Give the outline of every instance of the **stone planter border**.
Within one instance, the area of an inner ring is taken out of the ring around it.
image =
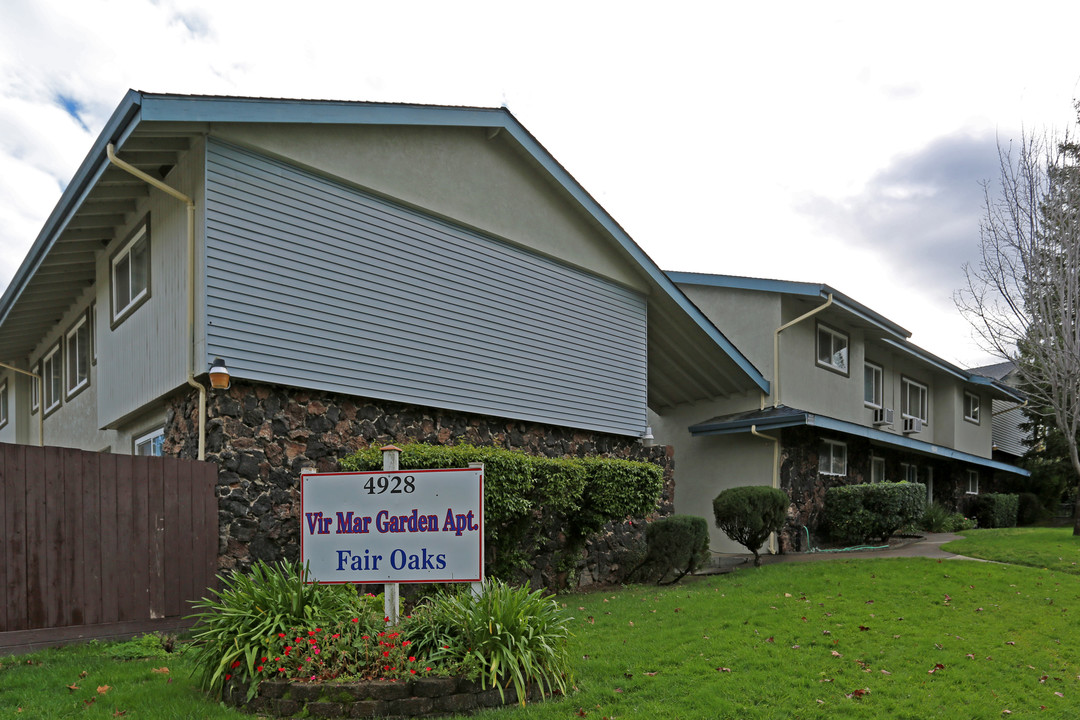
[[[288,718],[300,714],[318,718],[425,718],[452,715],[468,715],[485,708],[516,704],[519,698],[513,687],[505,689],[502,695],[498,689],[486,688],[476,681],[457,678],[433,677],[396,681],[366,681],[335,683],[312,683],[281,681],[265,681],[260,684],[257,696],[250,702],[245,702],[246,694],[241,687],[232,688],[225,698],[228,703],[248,713],[259,713]],[[538,687],[530,684],[526,702],[535,702],[542,699]]]

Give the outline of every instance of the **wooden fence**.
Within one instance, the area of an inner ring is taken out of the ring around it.
[[[217,541],[216,466],[211,463],[166,458],[113,455],[62,448],[0,444],[0,589],[0,647],[30,646],[35,638],[49,638],[44,629],[79,629],[52,637],[109,636],[108,629],[153,627],[156,621],[190,614],[190,601],[207,595],[207,588],[215,584]]]

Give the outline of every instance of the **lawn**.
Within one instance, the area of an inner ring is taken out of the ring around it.
[[[522,718],[928,718],[1075,717],[1080,703],[1080,629],[1071,615],[1080,612],[1080,577],[1041,569],[984,563],[917,559],[861,560],[834,558],[822,562],[767,565],[663,588],[637,585],[611,593],[560,596],[574,620],[575,691],[571,696],[533,706],[490,711],[476,717],[506,720]],[[0,672],[0,717],[109,718],[120,710],[135,718],[248,718],[203,699],[191,685],[185,656],[128,661],[112,660],[101,645],[95,649],[67,649],[4,660]]]
[[[1046,528],[1025,527],[963,531],[964,539],[951,542],[943,546],[946,551],[973,557],[1053,570],[1073,574],[1080,574],[1080,536],[1073,536],[1071,527]]]

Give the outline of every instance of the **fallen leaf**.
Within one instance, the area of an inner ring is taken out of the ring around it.
[[[843,655],[837,651],[833,650],[831,653],[833,657],[837,657],[838,658],[843,657]]]
[[[615,688],[614,692],[615,691],[617,693],[623,693],[623,690],[620,688]]]
[[[1040,678],[1039,682],[1040,684],[1045,683],[1046,680],[1050,678],[1049,677],[1048,675],[1044,675]]]
[[[169,667],[163,667],[161,668],[152,668],[150,672],[161,674],[169,674]]]
[[[785,591],[784,596],[788,598],[792,597],[793,596],[789,593],[786,593]]]
[[[893,674],[889,671],[882,669],[880,672],[885,675],[890,675]]]
[[[859,628],[860,631],[869,631],[870,629],[869,627],[860,625]]]
[[[969,659],[975,659],[975,656],[972,654],[968,654],[965,656]]]
[[[84,670],[85,671],[80,672],[79,677],[80,678],[84,678],[86,677],[88,673]]]
[[[1063,693],[1059,692],[1056,691],[1054,694],[1059,697],[1064,697]]]
[[[792,646],[791,645],[791,649],[799,649],[800,647],[801,646],[797,644]]]
[[[586,717],[587,713],[584,709],[579,707],[577,711],[576,715],[580,717]],[[607,602],[607,600],[604,601]]]
[[[860,698],[864,695],[870,692],[869,688],[865,688],[852,691],[852,693],[846,695],[847,698]]]
[[[107,685],[102,685],[104,686],[98,686],[97,689],[98,694],[102,694],[103,695],[107,693],[111,688],[111,687]]]
[[[79,686],[75,685],[76,684],[72,684],[67,686],[69,690],[69,692],[73,692],[79,690]]]
[[[817,703],[822,704],[824,704],[824,701],[819,699],[817,699]]]
[[[117,710],[113,713],[113,717],[120,717],[126,714],[127,711],[123,711]]]
[[[824,635],[830,635],[831,633],[831,631],[827,630],[823,630],[822,633]]]
[[[721,667],[716,669],[720,672],[732,673],[731,672],[733,671],[729,668],[725,667]]]
[[[1012,641],[1006,641],[1005,644],[1007,645],[1014,646],[1016,642]]]
[[[644,674],[648,676],[655,676],[659,673],[657,672],[645,672]]]
[[[96,700],[96,696],[93,696],[83,701],[85,705],[89,706],[93,704]]]
[[[771,636],[766,639],[766,642],[770,643],[774,643],[774,638],[775,637]]]

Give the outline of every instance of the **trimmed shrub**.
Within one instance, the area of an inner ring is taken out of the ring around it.
[[[627,577],[632,577],[641,570],[645,578],[655,578],[658,585],[672,572],[678,573],[676,577],[667,584],[674,584],[684,576],[704,566],[710,559],[708,526],[704,518],[687,515],[674,515],[654,521],[646,529],[647,552],[644,559]]]
[[[400,467],[412,469],[462,468],[477,462],[485,464],[485,544],[488,549],[487,570],[489,575],[506,579],[519,578],[531,572],[537,550],[560,533],[567,539],[560,551],[567,565],[575,559],[586,539],[608,522],[647,515],[655,511],[663,485],[663,470],[655,464],[608,458],[551,458],[532,456],[520,451],[463,444],[448,446],[415,443],[402,446]],[[382,454],[378,447],[370,447],[340,461],[342,470],[369,471],[382,469]]]
[[[789,498],[782,490],[766,486],[743,486],[724,490],[713,501],[714,516],[717,527],[724,531],[730,539],[744,546],[754,554],[755,566],[760,566],[759,549],[771,533],[779,531],[785,522]]]
[[[849,485],[830,488],[826,491],[824,507],[826,522],[833,538],[839,542],[855,544],[865,543],[873,539],[887,540],[900,528],[915,521],[923,515],[926,503],[926,487],[921,483],[898,482]]]
[[[1034,493],[1028,492],[1018,493],[1018,512],[1017,521],[1018,525],[1030,525],[1045,519],[1048,514],[1043,506],[1039,496]]]
[[[1019,502],[1018,496],[1014,494],[988,493],[975,496],[968,503],[969,512],[976,520],[980,528],[996,528],[1013,527],[1017,525]]]

